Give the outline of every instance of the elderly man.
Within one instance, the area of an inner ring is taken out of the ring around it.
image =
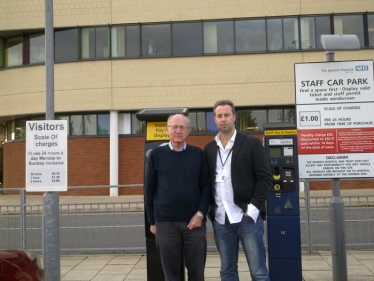
[[[177,114],[169,117],[167,124],[167,130],[170,140],[168,145],[157,147],[150,152],[145,183],[145,201],[150,230],[156,237],[156,245],[165,276],[166,281],[180,281],[181,256],[183,251],[189,281],[203,281],[207,249],[206,232],[206,221],[205,216],[208,211],[210,200],[210,177],[204,152],[199,148],[186,144],[186,139],[189,133],[189,120],[185,115]]]

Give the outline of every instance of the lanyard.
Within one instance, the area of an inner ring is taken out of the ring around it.
[[[230,150],[229,153],[224,162],[222,162],[222,160],[219,146],[217,146],[218,148],[219,157],[222,165],[222,169],[224,169],[225,164],[227,161],[227,160],[229,157],[233,149],[233,146]]]

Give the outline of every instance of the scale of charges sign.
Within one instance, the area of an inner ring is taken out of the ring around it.
[[[332,62],[295,64],[295,83],[296,105],[298,137],[299,173],[299,178],[333,178],[374,177],[374,102],[373,61],[349,61],[345,62]]]
[[[67,120],[46,120],[44,121],[26,121],[26,191],[67,191]]]

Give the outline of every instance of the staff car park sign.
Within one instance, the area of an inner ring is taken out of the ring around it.
[[[67,120],[46,120],[44,121],[26,121],[26,191],[67,191]]]
[[[341,178],[364,177],[374,177],[374,102],[373,61],[348,61],[346,62],[331,62],[295,64],[295,83],[296,105],[298,137],[299,171],[299,178]]]

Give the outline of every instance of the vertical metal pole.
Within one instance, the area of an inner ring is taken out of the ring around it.
[[[57,193],[48,191],[43,196],[43,264],[47,280],[60,281],[60,234],[59,211],[59,197]],[[45,0],[45,56],[46,78],[46,120],[54,120],[54,38],[53,15],[53,0]]]
[[[309,183],[309,179],[306,179],[305,182],[305,187],[304,191],[305,197],[305,205],[307,230],[307,237],[308,253],[311,254],[312,254],[313,250],[312,237],[311,228],[312,230],[311,223],[311,219],[310,214],[311,210],[310,203],[310,194]]]
[[[340,184],[339,179],[333,179],[332,186],[333,195],[330,204],[329,214],[330,218],[330,230],[331,252],[332,256],[333,278],[334,281],[347,281],[347,264],[346,251],[345,230],[344,203],[340,195]]]
[[[347,272],[346,242],[345,239],[345,222],[344,207],[344,203],[340,195],[340,183],[339,179],[333,179],[332,184],[332,198],[330,202],[329,214],[330,222],[330,239],[332,259],[333,275],[333,281],[348,281]],[[334,51],[326,51],[326,58],[328,62],[334,61]]]
[[[21,240],[21,249],[24,250],[26,249],[26,205],[26,193],[25,189],[22,189],[20,192],[20,216]]]

